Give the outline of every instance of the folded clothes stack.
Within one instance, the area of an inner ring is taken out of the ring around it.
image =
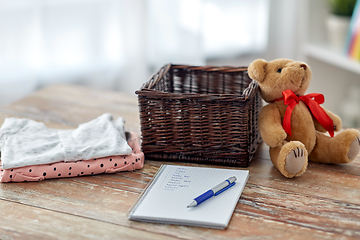
[[[104,173],[112,173],[122,171],[130,171],[142,168],[144,161],[144,155],[141,149],[139,135],[133,132],[125,132],[124,125],[124,121],[121,117],[114,121],[110,114],[104,114],[99,117],[89,122],[81,124],[75,130],[65,130],[49,129],[42,123],[27,119],[11,118],[6,118],[0,130],[1,164],[1,173],[0,182],[9,182],[38,181],[51,178],[71,177]]]

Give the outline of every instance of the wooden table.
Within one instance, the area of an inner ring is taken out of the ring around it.
[[[262,145],[250,167],[250,178],[238,203],[229,225],[225,230],[134,222],[127,219],[126,213],[163,162],[145,160],[145,168],[132,172],[125,172],[92,176],[58,179],[32,183],[0,183],[0,208],[1,214],[0,239],[175,239],[333,239],[360,238],[360,158],[347,165],[328,165],[311,163],[303,176],[293,179],[285,179],[270,163],[267,146]],[[0,109],[1,122],[7,117],[11,116],[29,118],[44,122],[47,126],[55,128],[75,128],[78,124],[95,118],[105,112],[109,112],[115,117],[121,116],[125,118],[127,130],[140,131],[136,98],[121,93],[96,90],[70,85],[55,85],[41,90],[17,102]],[[178,163],[182,165],[205,166],[198,164]]]

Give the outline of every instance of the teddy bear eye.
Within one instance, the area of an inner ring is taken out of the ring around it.
[[[281,73],[282,69],[283,68],[280,68],[276,71],[279,73]]]

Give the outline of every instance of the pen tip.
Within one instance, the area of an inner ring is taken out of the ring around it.
[[[197,202],[195,201],[192,202],[187,206],[188,208],[197,206]]]

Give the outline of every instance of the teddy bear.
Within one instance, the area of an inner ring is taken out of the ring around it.
[[[320,106],[324,101],[324,95],[316,93],[304,95],[310,83],[312,76],[312,72],[309,66],[305,63],[288,59],[277,59],[268,62],[262,59],[257,59],[250,64],[248,68],[248,73],[249,77],[257,82],[259,86],[261,96],[268,103],[260,110],[258,121],[259,132],[263,140],[269,147],[270,157],[273,164],[285,177],[290,178],[297,177],[303,174],[307,170],[308,161],[331,164],[337,164],[348,163],[355,159],[360,149],[359,131],[352,129],[341,130],[341,119],[335,114]]]

